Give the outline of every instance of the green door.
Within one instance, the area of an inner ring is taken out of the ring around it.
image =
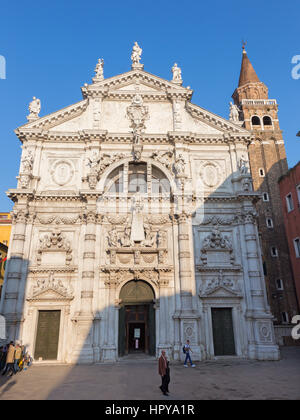
[[[156,341],[155,332],[155,310],[152,303],[149,306],[149,310],[148,315],[149,319],[148,320],[149,340],[149,354],[153,356],[155,356],[155,350],[156,346],[155,341]]]
[[[119,325],[118,344],[118,352],[120,357],[122,357],[125,353],[126,337],[126,333],[125,314],[125,308],[123,305],[119,310]]]
[[[58,311],[39,311],[37,332],[35,350],[35,359],[41,358],[44,360],[56,360],[58,351],[59,332],[60,322],[60,313],[59,309]]]
[[[214,350],[215,356],[230,355],[236,355],[235,349],[234,336],[232,314],[232,308],[211,308],[212,316],[213,332]]]

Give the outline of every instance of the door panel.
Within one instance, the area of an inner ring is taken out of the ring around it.
[[[212,316],[213,331],[214,347],[214,352],[215,356],[228,355],[236,355],[235,349],[234,336],[232,316],[232,308],[211,308]]]
[[[60,318],[61,311],[39,311],[38,323],[36,340],[35,351],[35,359],[41,358],[44,360],[56,360],[57,358],[59,336]]]

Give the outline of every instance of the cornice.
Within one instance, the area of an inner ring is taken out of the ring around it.
[[[33,122],[28,123],[16,129],[15,132],[21,141],[29,136],[34,137],[34,135],[38,135],[41,131],[47,130],[52,127],[56,125],[61,124],[82,114],[82,112],[86,110],[88,104],[88,100],[84,99],[84,100],[55,112],[43,117],[39,118]]]
[[[199,119],[203,122],[209,125],[213,128],[221,130],[222,132],[225,131],[230,133],[238,133],[242,136],[246,137],[250,136],[250,132],[246,130],[241,128],[233,123],[230,122],[221,117],[218,116],[196,105],[186,101],[186,110],[194,117]]]
[[[135,69],[128,72],[89,85],[85,84],[81,89],[84,98],[92,97],[93,98],[98,97],[123,98],[132,99],[135,93],[124,90],[123,92],[115,92],[113,91],[132,83],[143,83],[148,86],[158,90],[155,92],[143,91],[142,86],[139,93],[142,95],[143,99],[162,98],[165,100],[174,94],[183,99],[191,99],[193,92],[191,89],[176,85],[173,83],[140,69]]]

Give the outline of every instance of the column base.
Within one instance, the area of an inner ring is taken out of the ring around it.
[[[277,361],[281,359],[280,351],[278,346],[276,345],[249,345],[248,350],[248,357],[250,360],[269,361]]]
[[[111,345],[106,345],[101,348],[102,350],[102,361],[105,362],[116,362],[117,360],[117,350],[115,346]]]

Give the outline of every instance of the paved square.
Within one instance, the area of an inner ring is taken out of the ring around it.
[[[7,400],[17,399],[22,400],[32,399],[39,400],[77,400],[81,399],[114,400],[139,400],[160,399],[164,400],[209,399],[228,399],[232,400],[247,399],[300,399],[300,347],[282,348],[282,359],[277,362],[265,362],[238,360],[231,359],[198,363],[196,368],[184,368],[182,364],[177,363],[171,364],[171,374],[170,393],[169,397],[163,396],[159,390],[160,380],[157,370],[157,362],[153,360],[123,361],[115,364],[81,365],[75,366],[59,365],[34,365],[27,370],[16,375],[11,378],[0,377],[0,400]]]

